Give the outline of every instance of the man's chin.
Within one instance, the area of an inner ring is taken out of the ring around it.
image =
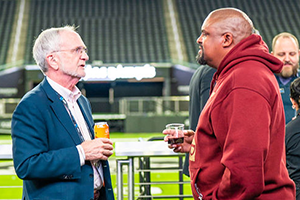
[[[199,65],[206,65],[207,63],[205,59],[204,60],[203,56],[198,55],[197,57],[196,55],[196,60]]]
[[[86,76],[86,72],[83,70],[79,70],[74,74],[73,74],[75,77],[80,78],[84,78]]]
[[[288,78],[292,76],[293,74],[293,72],[291,71],[283,71],[279,74],[284,78]]]
[[[77,74],[76,77],[81,79],[82,78],[86,77],[85,76],[85,74]]]

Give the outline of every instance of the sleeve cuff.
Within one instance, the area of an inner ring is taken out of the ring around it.
[[[82,167],[85,163],[85,154],[83,149],[81,145],[77,145],[76,148],[77,148],[80,159],[80,164]]]

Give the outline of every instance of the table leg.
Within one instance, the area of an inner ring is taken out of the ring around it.
[[[129,158],[126,160],[117,160],[117,198],[118,200],[122,200],[124,199],[123,192],[123,165],[127,165],[128,167],[128,200],[134,200],[134,160],[133,158]]]

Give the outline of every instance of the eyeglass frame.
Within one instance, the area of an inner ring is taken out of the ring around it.
[[[71,53],[75,53],[74,52],[78,55],[82,55],[83,53],[83,52],[87,54],[88,53],[88,49],[86,47],[80,46],[78,47],[77,47],[73,49],[58,50],[52,52],[52,53],[59,52],[67,51],[71,51]]]

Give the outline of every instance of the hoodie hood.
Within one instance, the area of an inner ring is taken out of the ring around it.
[[[214,85],[217,78],[223,74],[224,74],[230,69],[238,63],[249,60],[254,60],[258,61],[262,63],[267,67],[274,73],[280,73],[282,69],[283,65],[283,63],[278,59],[271,54],[270,55],[269,50],[266,44],[259,35],[255,34],[253,34],[248,37],[244,39],[229,51],[228,53],[221,62],[218,68],[216,73],[214,75],[211,85],[212,86]],[[211,92],[213,88],[214,87],[211,87]]]

